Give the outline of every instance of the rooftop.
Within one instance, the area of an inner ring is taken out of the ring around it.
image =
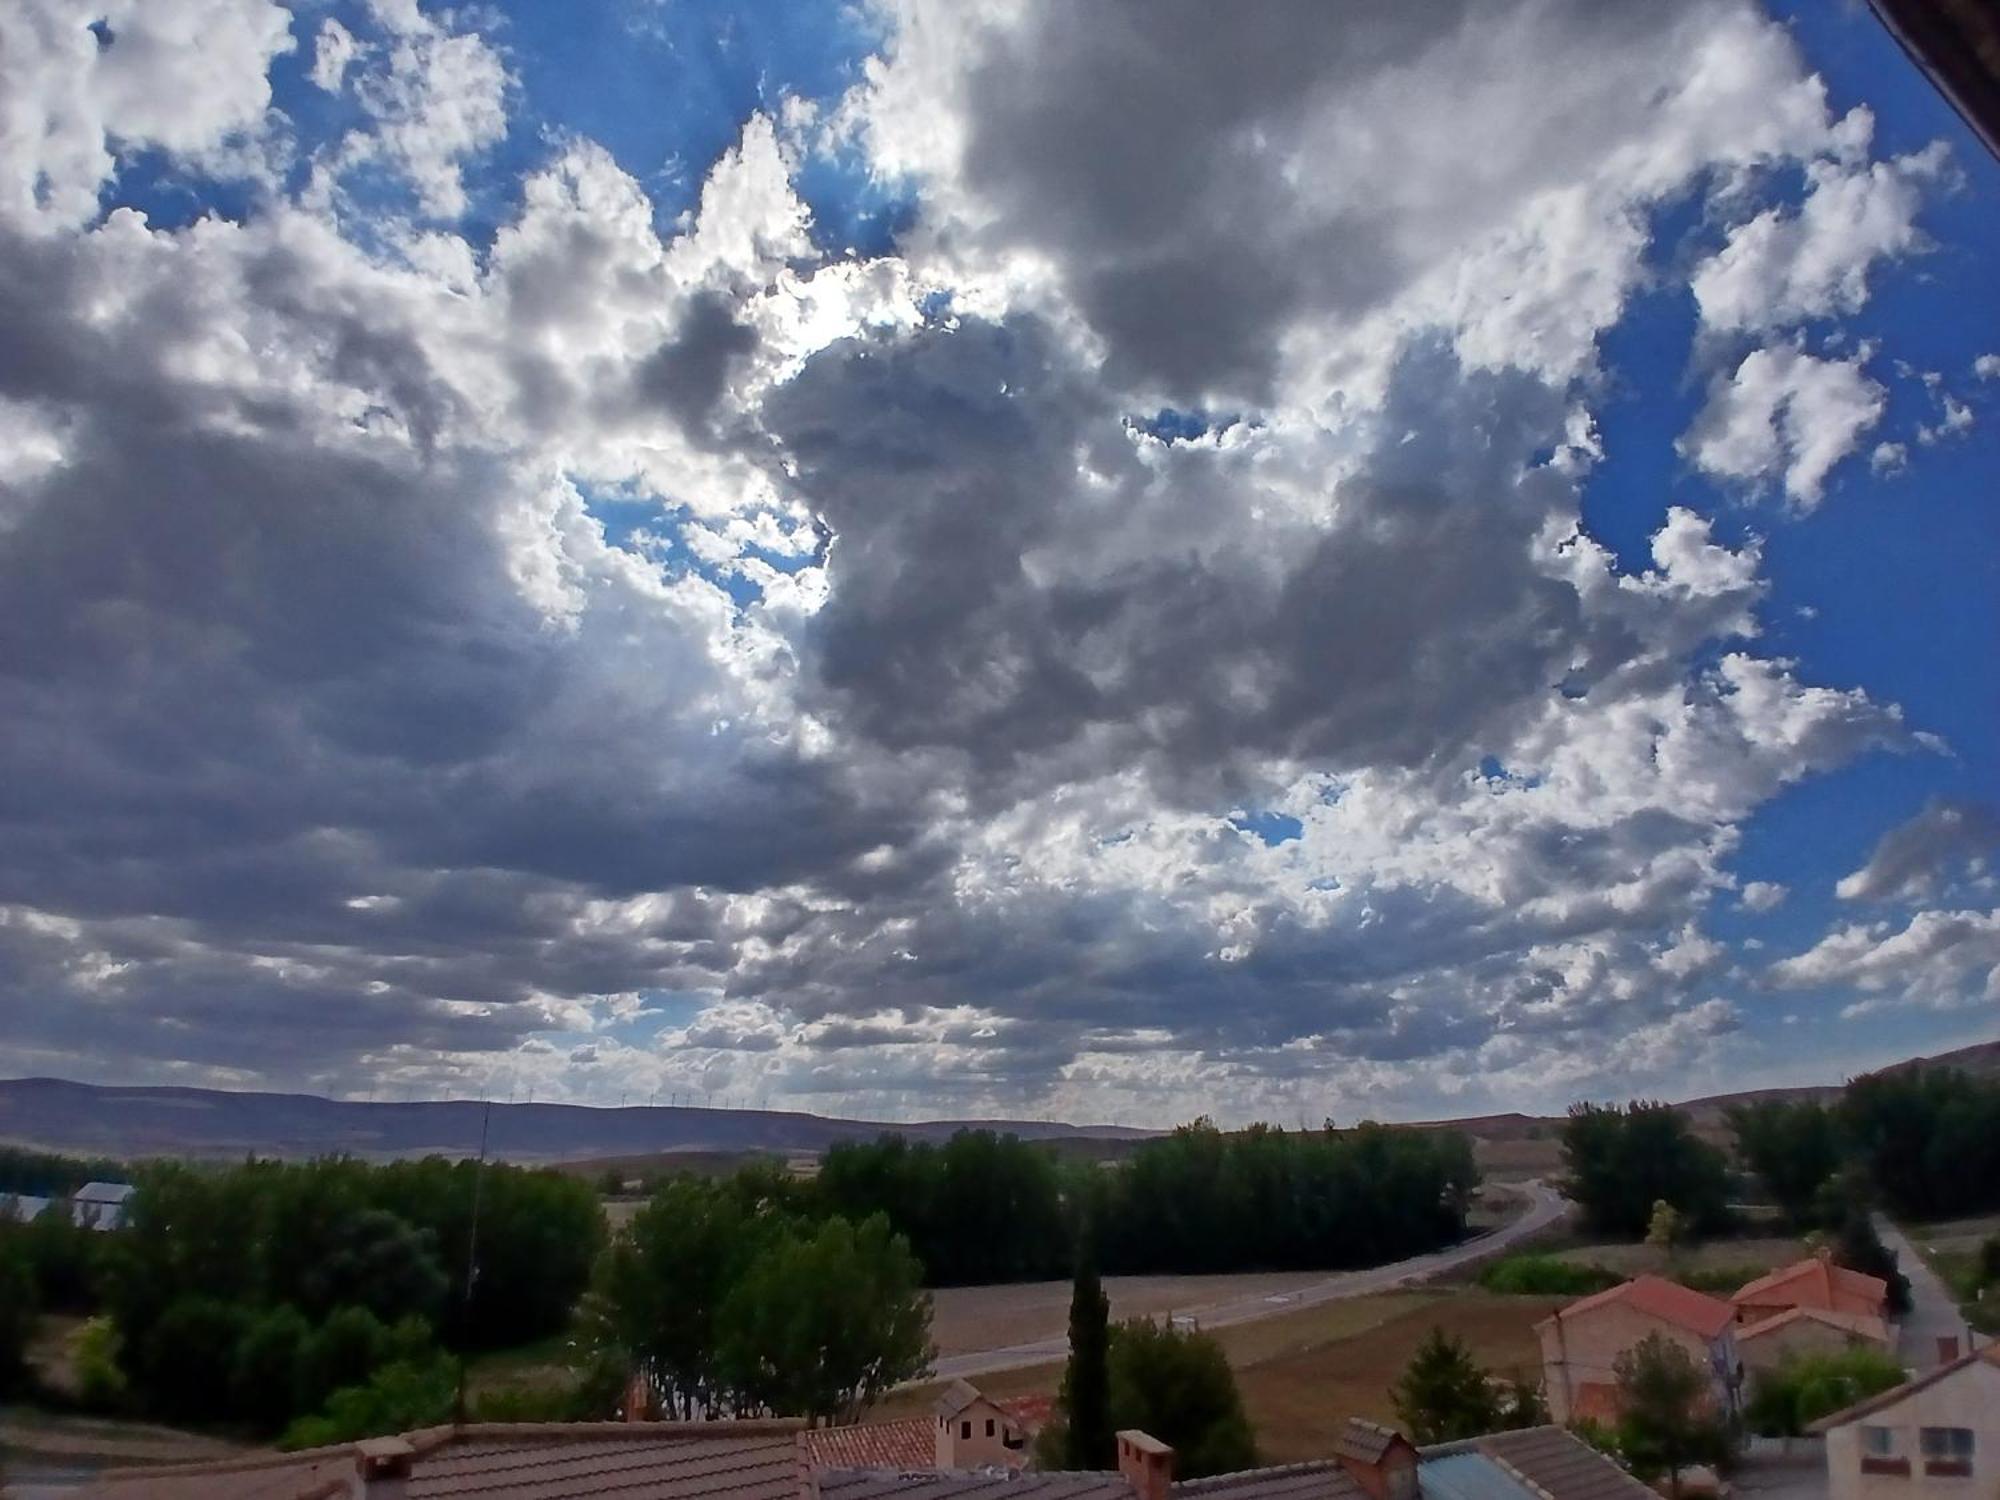
[[[473,1424],[403,1434],[412,1454],[407,1500],[447,1500],[460,1495],[487,1500],[580,1500],[620,1492],[642,1493],[652,1500],[798,1500],[801,1470],[798,1423],[765,1421],[670,1424]],[[346,1495],[373,1440],[298,1452],[110,1473],[77,1493],[80,1500],[321,1500]]]
[[[827,1469],[815,1476],[820,1500],[1137,1500],[1132,1485],[1118,1472],[963,1470],[911,1469],[907,1470]]]
[[[1879,1278],[1836,1265],[1826,1256],[1814,1256],[1774,1270],[1746,1284],[1733,1295],[1732,1302],[1741,1304],[1765,1301],[1781,1296],[1815,1291],[1829,1306],[1838,1296],[1852,1297],[1878,1307],[1886,1300],[1887,1283]]]
[[[1625,1304],[1661,1321],[1695,1332],[1705,1339],[1714,1339],[1729,1327],[1735,1315],[1731,1304],[1649,1273],[1571,1303],[1552,1315],[1552,1319],[1569,1319],[1603,1307]]]
[[[1953,1376],[1978,1362],[2000,1367],[2000,1342],[1981,1346],[1899,1385],[1811,1423],[1806,1430],[1812,1434],[1823,1434],[1835,1428],[1844,1426],[1892,1406]]]

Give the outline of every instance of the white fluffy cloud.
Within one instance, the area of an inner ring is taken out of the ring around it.
[[[1976,1004],[2000,1002],[2000,910],[1930,910],[1917,913],[1900,929],[1889,923],[1855,924],[1837,928],[1807,952],[1771,965],[1769,977],[1783,988],[1857,991],[1861,997],[1847,1005],[1842,1014],[1858,1015],[1900,1004],[1951,1010]]]
[[[1865,354],[1846,360],[1813,356],[1795,345],[1782,344],[1751,351],[1730,375],[1718,376],[1710,388],[1707,402],[1679,446],[1699,469],[1718,477],[1757,483],[1781,479],[1783,492],[1798,509],[1808,512],[1821,502],[1828,476],[1879,420],[1887,403],[1884,389],[1865,374]]]
[[[1703,323],[1720,331],[1766,332],[1815,318],[1858,311],[1866,303],[1868,273],[1877,260],[1905,256],[1923,245],[1915,221],[1925,185],[1937,179],[1946,163],[1942,144],[1894,160],[1869,162],[1865,151],[1873,126],[1867,110],[1859,109],[1834,129],[1835,154],[1807,166],[1808,191],[1799,209],[1770,208],[1732,229],[1724,246],[1697,269],[1691,282]]]

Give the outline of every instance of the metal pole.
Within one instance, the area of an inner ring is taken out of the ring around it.
[[[466,1388],[467,1384],[467,1367],[465,1347],[471,1323],[471,1306],[477,1270],[477,1240],[490,1127],[491,1099],[484,1103],[479,1152],[475,1169],[474,1186],[469,1228],[465,1281],[460,1316],[460,1347],[458,1352],[454,1415],[455,1425],[463,1426],[467,1420]]]

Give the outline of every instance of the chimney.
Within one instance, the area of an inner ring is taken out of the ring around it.
[[[1417,1452],[1413,1445],[1396,1430],[1358,1418],[1349,1418],[1334,1446],[1335,1457],[1343,1469],[1372,1500],[1417,1500]]]
[[[350,1492],[352,1500],[405,1500],[415,1455],[415,1448],[401,1436],[362,1440],[355,1445],[356,1463],[354,1482]]]
[[[1139,1429],[1128,1429],[1117,1433],[1118,1471],[1132,1486],[1139,1500],[1168,1500],[1173,1476],[1173,1449]]]
[[[628,1380],[623,1398],[624,1420],[629,1423],[645,1422],[652,1419],[652,1394],[649,1379],[643,1370],[634,1370]]]

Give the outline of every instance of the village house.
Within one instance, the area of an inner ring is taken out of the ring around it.
[[[1835,1313],[1880,1322],[1885,1318],[1888,1286],[1884,1280],[1834,1264],[1830,1250],[1823,1248],[1813,1256],[1775,1270],[1746,1284],[1730,1298],[1739,1326],[1747,1327],[1765,1322],[1793,1309]]]
[[[1616,1421],[1620,1403],[1616,1364],[1619,1356],[1655,1333],[1684,1349],[1710,1376],[1713,1407],[1726,1415],[1735,1414],[1742,1375],[1735,1339],[1736,1315],[1730,1304],[1654,1275],[1644,1275],[1568,1305],[1535,1326],[1542,1352],[1546,1398],[1554,1421],[1565,1425],[1578,1420]]]
[[[71,1212],[78,1227],[101,1231],[112,1231],[125,1227],[129,1220],[130,1204],[136,1190],[131,1184],[94,1181],[83,1184],[71,1198]]]
[[[817,1468],[883,1469],[965,1469],[985,1467],[1022,1468],[1029,1462],[1034,1438],[1051,1419],[1053,1398],[1042,1394],[992,1401],[963,1380],[953,1382],[934,1404],[932,1415],[890,1421],[809,1429],[804,1436],[809,1461]]]
[[[1808,1431],[1824,1435],[1828,1500],[1942,1500],[1946,1496],[1982,1500],[2000,1493],[2000,1346],[1989,1345],[1939,1366],[1909,1381],[1813,1423]]]

